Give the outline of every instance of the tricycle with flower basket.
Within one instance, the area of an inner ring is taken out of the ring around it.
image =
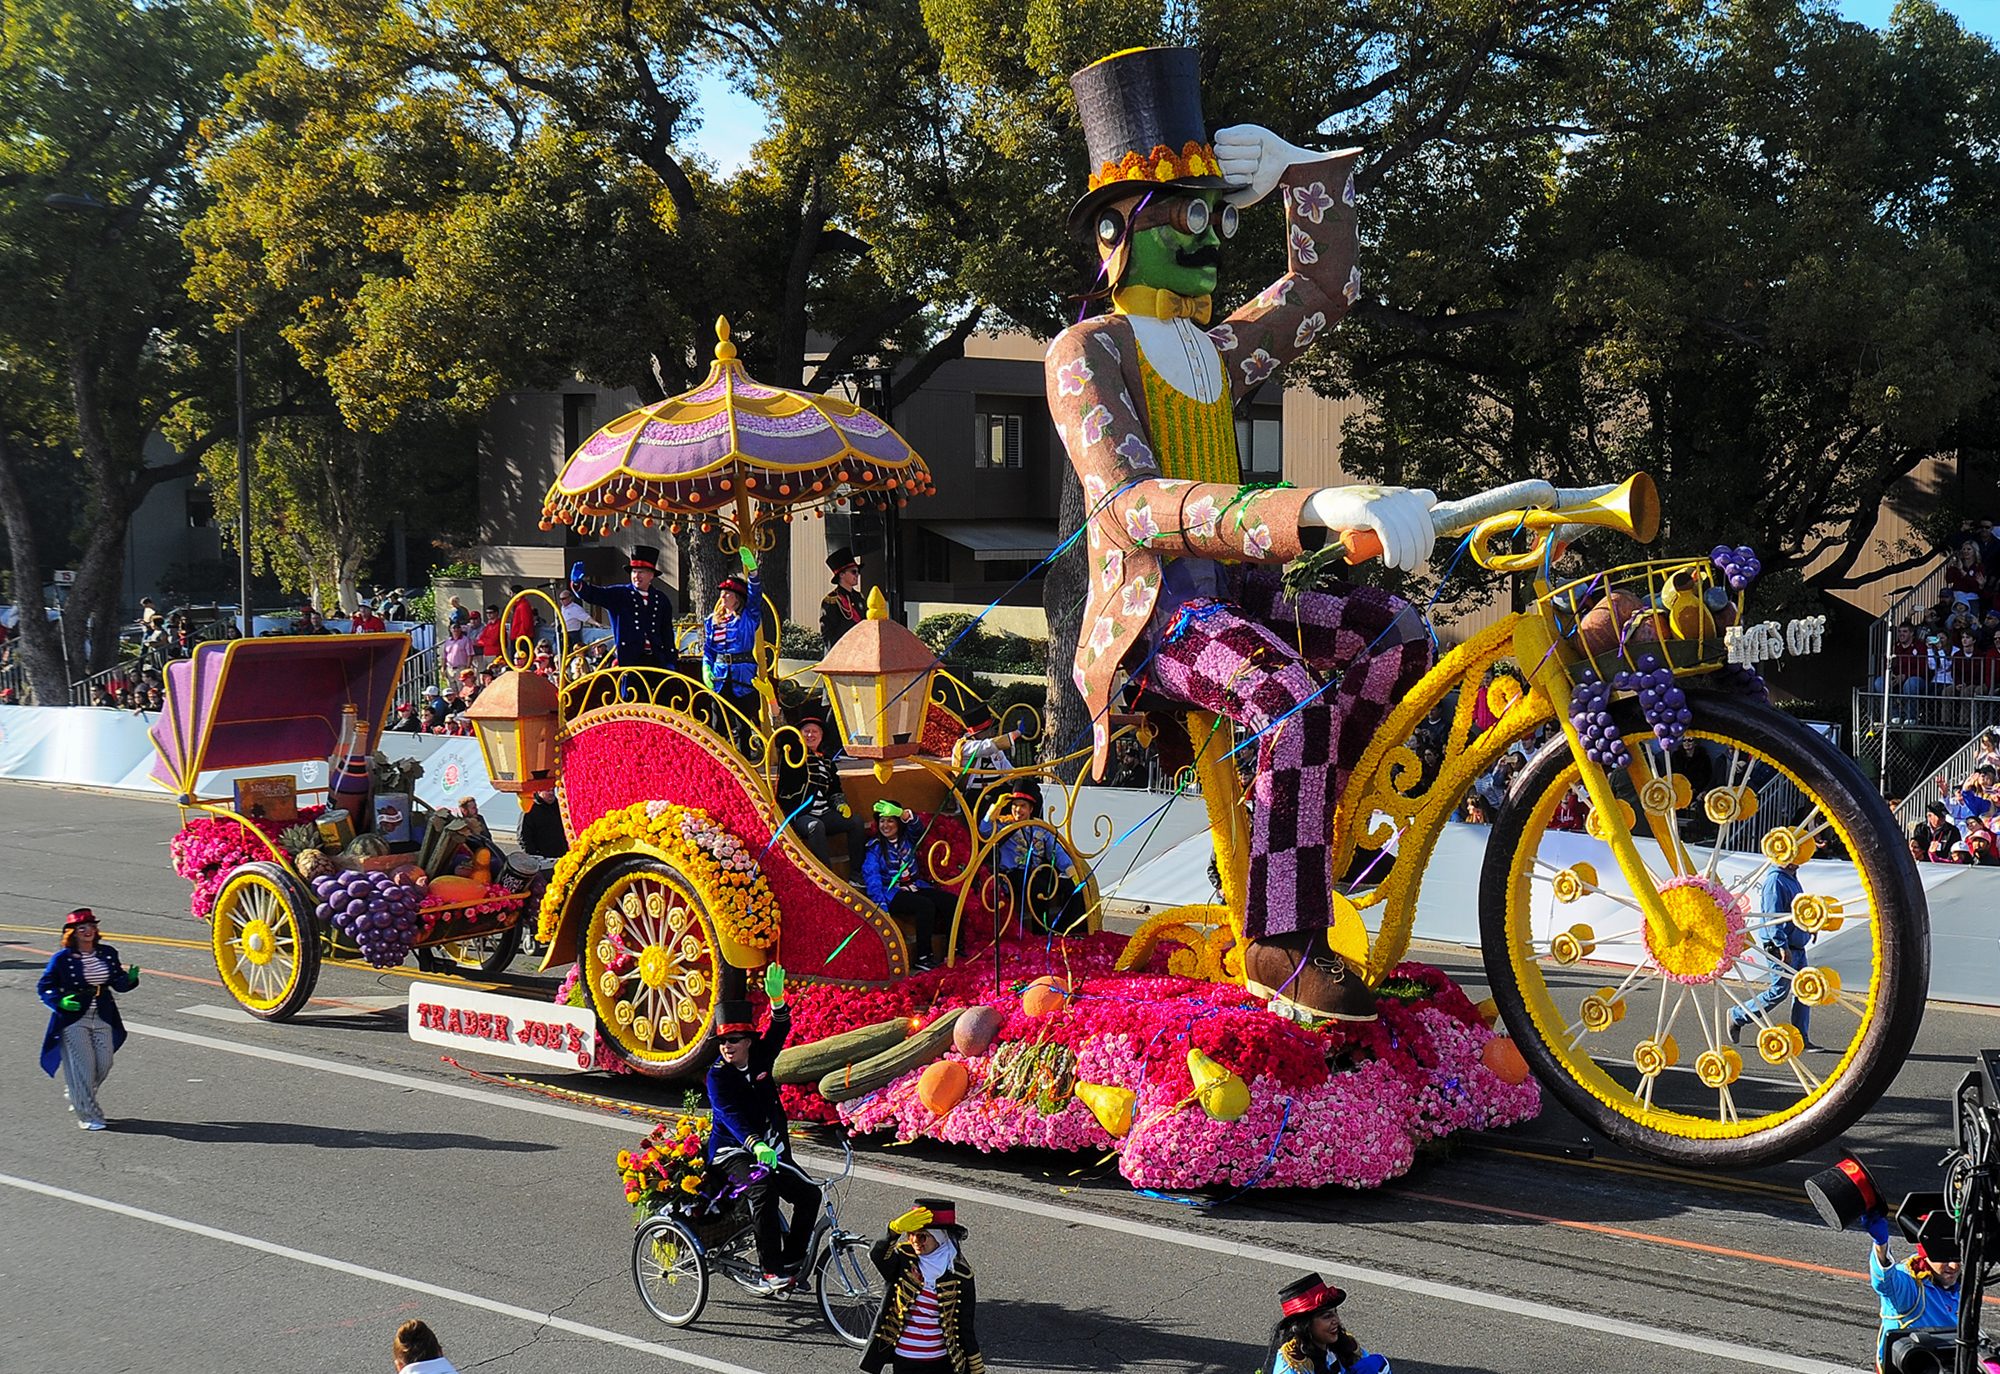
[[[410,641],[405,634],[275,637],[200,645],[192,658],[168,665],[164,709],[151,731],[157,754],[151,776],[174,792],[183,810],[183,828],[171,846],[176,869],[195,883],[192,909],[210,920],[217,971],[232,996],[255,1017],[281,1021],[297,1014],[312,996],[323,956],[361,954],[379,966],[400,963],[410,949],[458,951],[494,936],[517,938],[526,897],[493,879],[491,849],[482,868],[466,846],[467,875],[450,873],[454,835],[448,827],[433,828],[429,854],[400,852],[366,828],[370,810],[364,723],[382,721]],[[212,770],[279,768],[309,762],[329,764],[328,787],[301,791],[326,800],[278,818],[243,813],[229,800],[199,796],[201,777]]]

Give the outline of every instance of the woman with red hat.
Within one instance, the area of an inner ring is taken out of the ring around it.
[[[715,607],[704,620],[701,643],[703,681],[752,722],[760,715],[756,686],[757,668],[754,651],[759,627],[762,598],[761,582],[754,554],[746,546],[739,551],[747,577],[732,576],[722,579]],[[743,748],[742,723],[732,720],[732,732],[739,734],[738,747]]]
[[[919,1198],[912,1209],[889,1223],[888,1233],[872,1247],[871,1258],[885,1277],[886,1291],[860,1368],[874,1374],[887,1367],[895,1374],[982,1374],[985,1368],[975,1333],[975,1277],[962,1249],[966,1230],[956,1222],[954,1204],[943,1199]]]
[[[113,992],[134,989],[140,969],[122,967],[116,949],[99,941],[97,920],[89,908],[71,911],[63,926],[63,947],[52,956],[36,986],[39,995],[52,1012],[39,1059],[44,1072],[53,1077],[59,1064],[64,1069],[68,1101],[81,1129],[96,1131],[107,1129],[95,1093],[110,1071],[114,1054],[127,1037]]]
[[[1344,1290],[1326,1284],[1317,1273],[1308,1273],[1280,1290],[1281,1317],[1274,1331],[1265,1366],[1269,1374],[1390,1374],[1391,1365],[1385,1357],[1365,1351],[1341,1322],[1338,1309],[1345,1297]]]

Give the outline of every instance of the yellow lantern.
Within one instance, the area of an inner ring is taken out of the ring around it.
[[[890,620],[879,587],[869,593],[867,617],[844,635],[817,665],[840,725],[845,753],[860,759],[886,760],[918,753],[918,738],[938,657],[902,624]]]
[[[556,737],[560,724],[560,699],[556,686],[539,673],[512,669],[485,688],[463,714],[475,725],[488,774],[496,790],[523,795],[548,788],[554,780],[556,769]]]

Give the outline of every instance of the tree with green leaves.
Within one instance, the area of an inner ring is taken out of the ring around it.
[[[66,701],[68,680],[110,663],[117,650],[126,533],[134,511],[159,482],[191,474],[201,451],[229,438],[228,429],[194,436],[175,464],[147,466],[148,438],[168,427],[196,394],[228,386],[227,344],[185,297],[188,257],[179,237],[182,222],[201,208],[202,190],[187,161],[187,148],[222,101],[224,77],[252,62],[252,42],[243,10],[227,0],[191,0],[159,5],[123,0],[18,0],[0,11],[0,281],[0,478],[0,514],[7,526],[28,669],[39,701]],[[79,514],[82,550],[57,649],[42,627],[44,567],[21,491],[20,453],[69,449],[81,464],[87,505]]]
[[[239,86],[200,170],[216,202],[188,236],[198,261],[192,289],[224,318],[273,319],[355,431],[376,431],[426,406],[475,417],[501,392],[581,375],[655,399],[686,388],[706,370],[717,315],[729,315],[746,362],[761,378],[823,391],[864,366],[897,364],[895,400],[919,388],[984,323],[1054,324],[1049,267],[1061,259],[1053,227],[1021,210],[1045,194],[1034,165],[997,158],[965,128],[976,116],[940,69],[915,0],[858,7],[831,0],[781,7],[673,0],[584,0],[551,25],[543,8],[512,0],[332,8],[302,0],[257,11],[268,54]],[[691,152],[696,73],[723,68],[770,112],[770,130],[747,167],[724,177]],[[783,580],[783,555],[766,562],[767,588]]]
[[[1886,33],[1841,21],[1829,0],[1453,0],[1240,0],[1203,6],[927,0],[946,74],[973,93],[990,147],[1038,162],[1051,185],[1083,186],[1067,74],[1117,47],[1166,42],[1200,47],[1211,126],[1254,120],[1313,147],[1362,146],[1363,296],[1348,319],[1284,379],[1366,401],[1341,453],[1349,473],[1453,496],[1528,476],[1589,486],[1645,468],[1661,479],[1666,543],[1685,549],[1751,542],[1783,596],[1853,588],[1888,494],[1929,457],[1989,450],[1996,381],[1995,52],[1926,0],[1904,0]],[[1080,567],[1049,576],[1051,741],[1073,743],[1084,722],[1063,667],[1081,603]],[[1224,258],[1225,310],[1281,271],[1281,246],[1252,211]],[[1618,550],[1594,535],[1560,572]],[[1902,572],[1932,555],[1910,547],[1869,578]],[[1926,523],[1953,528],[1962,512],[1940,500]],[[1441,611],[1477,577],[1462,560]]]

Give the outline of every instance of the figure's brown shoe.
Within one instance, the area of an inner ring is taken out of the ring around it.
[[[1266,999],[1273,1013],[1309,1024],[1318,1021],[1373,1021],[1377,1017],[1375,996],[1359,970],[1328,948],[1325,931],[1299,931],[1252,939],[1244,956],[1244,979],[1247,990]]]

